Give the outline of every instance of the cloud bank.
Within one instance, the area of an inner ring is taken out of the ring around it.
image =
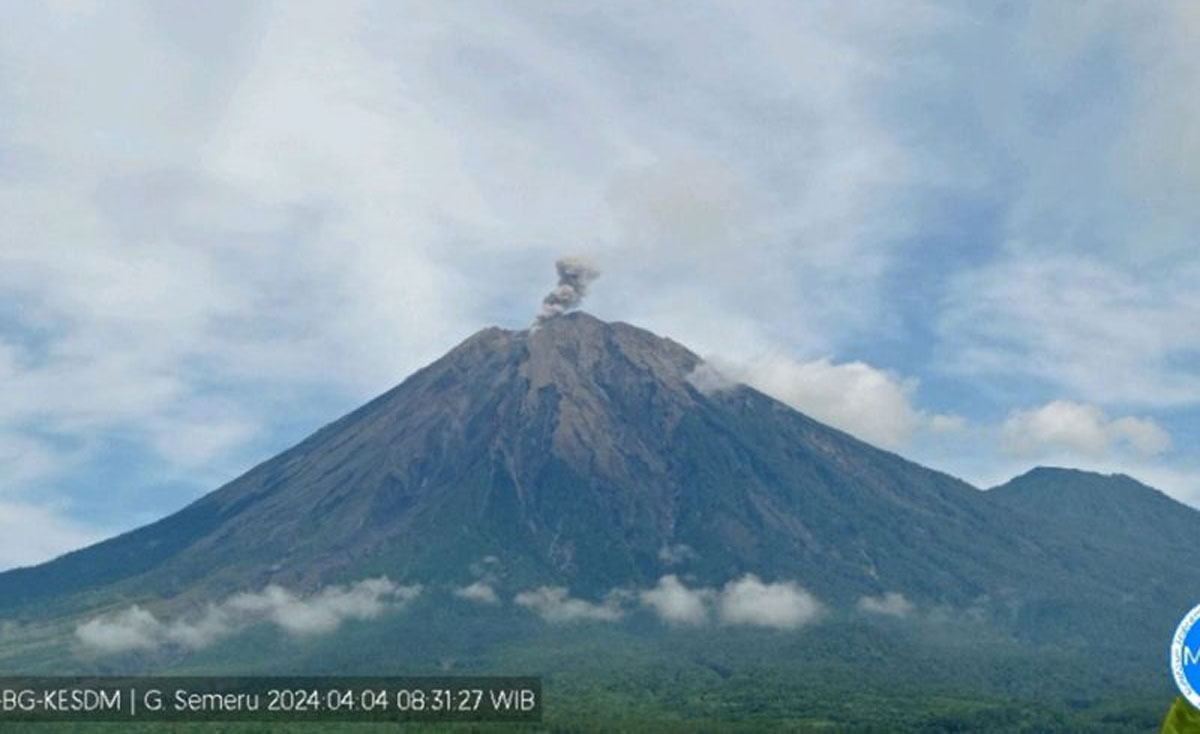
[[[514,603],[532,610],[545,621],[552,623],[565,623],[581,621],[601,621],[610,622],[620,620],[624,615],[618,596],[612,594],[602,603],[598,604],[570,596],[568,591],[565,587],[544,586],[537,589],[518,593],[514,598]]]
[[[601,604],[570,597],[566,588],[548,586],[518,594],[514,600],[518,605],[528,607],[548,622],[555,623],[582,621],[617,621],[625,615],[627,607],[635,603],[647,608],[668,625],[701,626],[715,619],[722,624],[733,626],[751,626],[783,630],[797,629],[818,619],[825,608],[814,596],[794,582],[786,581],[767,583],[750,573],[731,581],[719,590],[706,587],[688,588],[674,573],[662,576],[654,587],[634,592],[623,589],[612,589]]]
[[[261,591],[236,594],[209,606],[201,614],[169,621],[161,620],[148,610],[136,605],[115,613],[86,621],[76,626],[75,637],[86,651],[99,654],[111,654],[135,651],[149,651],[171,647],[193,650],[206,648],[253,625],[269,623],[298,638],[334,632],[344,621],[374,619],[389,610],[402,607],[421,593],[421,586],[400,586],[383,576],[344,586],[336,585],[328,586],[311,595],[301,597],[279,586],[271,585]]]

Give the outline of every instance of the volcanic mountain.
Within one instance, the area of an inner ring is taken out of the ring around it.
[[[1159,635],[1200,586],[1200,568],[1181,553],[1164,554],[1148,575],[1138,537],[1109,542],[1127,504],[1143,509],[1135,534],[1154,534],[1162,521],[1180,538],[1200,533],[1200,514],[1143,487],[1104,481],[1103,494],[1088,494],[1098,475],[1042,475],[989,493],[861,442],[746,386],[725,382],[689,349],[641,329],[575,312],[524,331],[485,328],[395,388],[164,520],[35,567],[0,573],[0,609],[82,611],[115,599],[201,599],[275,583],[298,590],[380,574],[425,583],[466,581],[471,563],[493,556],[505,570],[501,588],[510,592],[549,582],[595,597],[615,587],[647,587],[668,572],[717,586],[744,574],[797,581],[831,606],[849,608],[860,597],[895,590],[923,605],[976,610],[1035,640],[1081,624],[1118,638]]]

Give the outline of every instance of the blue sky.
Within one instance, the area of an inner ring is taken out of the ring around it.
[[[803,3],[115,2],[6,3],[0,67],[0,567],[30,563],[169,513],[378,393],[485,325],[525,328],[552,282],[555,257],[584,254],[603,271],[585,307],[602,318],[633,322],[686,343],[725,372],[865,439],[987,487],[1040,463],[1126,472],[1193,504],[1200,504],[1200,408],[1199,126],[1200,12],[1194,3]]]

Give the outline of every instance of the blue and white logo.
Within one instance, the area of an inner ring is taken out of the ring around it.
[[[1171,669],[1176,685],[1183,696],[1194,706],[1200,708],[1200,623],[1200,604],[1188,612],[1177,628],[1171,645]]]

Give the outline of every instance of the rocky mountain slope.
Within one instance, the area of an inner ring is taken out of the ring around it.
[[[748,387],[723,382],[689,349],[641,329],[578,312],[545,320],[533,330],[484,329],[393,389],[169,518],[36,567],[0,573],[0,611],[80,611],[119,599],[193,602],[276,583],[298,590],[381,574],[422,583],[469,581],[471,564],[491,555],[505,571],[497,582],[507,593],[550,582],[596,597],[615,587],[649,587],[664,574],[677,573],[698,584],[719,585],[744,574],[797,581],[830,605],[848,607],[863,596],[893,591],[925,606],[964,610],[997,620],[1021,636],[1045,640],[1082,625],[1114,638],[1150,639],[1200,592],[1200,570],[1179,544],[1200,532],[1200,514],[1128,481],[1039,471],[987,493],[827,427]],[[1145,545],[1145,536],[1163,533],[1177,545]],[[1147,552],[1154,555],[1155,573],[1145,574]]]

